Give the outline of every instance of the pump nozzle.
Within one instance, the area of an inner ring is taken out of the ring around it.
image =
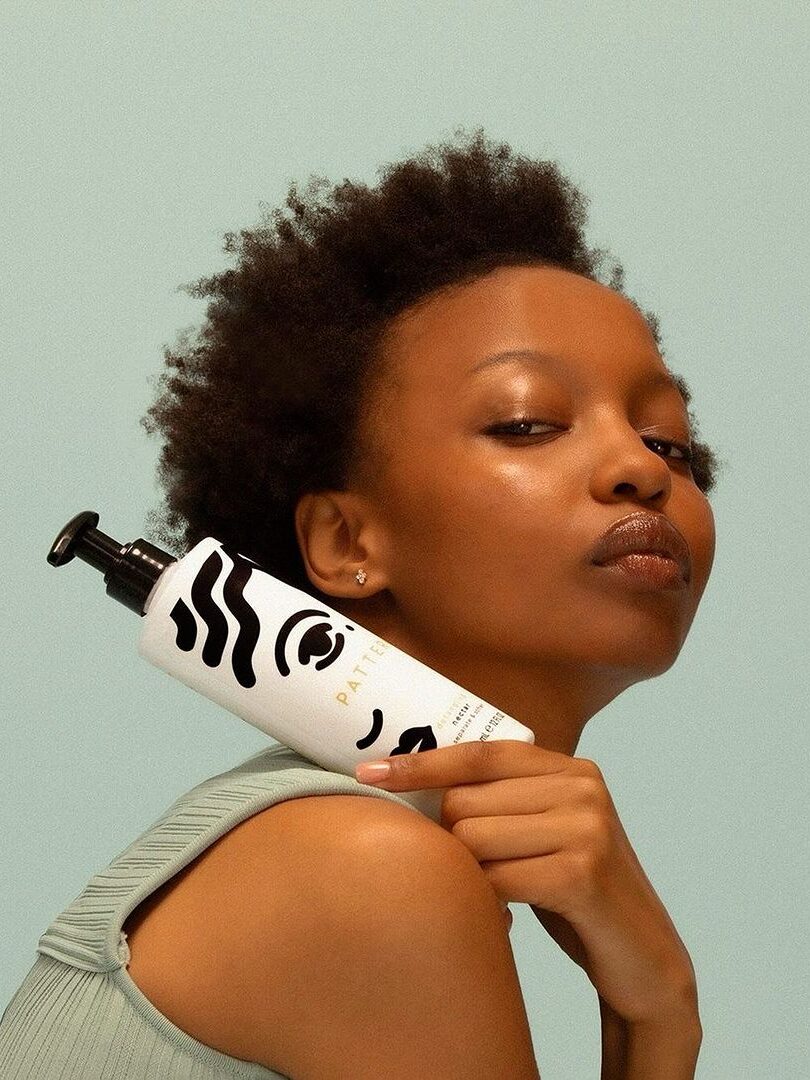
[[[96,528],[100,515],[91,511],[83,511],[73,518],[61,529],[46,558],[52,566],[62,566],[77,556],[104,574],[107,594],[141,615],[145,614],[144,605],[157,580],[169,564],[175,562],[176,558],[141,538],[125,546]]]

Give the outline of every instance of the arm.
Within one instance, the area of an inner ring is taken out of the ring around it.
[[[458,1080],[484,1076],[499,1080],[540,1080],[519,981],[497,897],[471,853],[427,818],[387,801],[351,796],[314,796],[275,806],[262,838],[272,857],[265,893],[252,909],[261,912],[258,931],[249,938],[259,955],[251,993],[243,983],[239,1019],[254,1034],[245,1056],[300,1080],[334,1080],[351,1075],[352,1080],[409,1080],[414,1076]]]
[[[654,1021],[630,1023],[623,1021],[600,996],[599,1001],[601,1022],[602,1056],[600,1080],[693,1080],[702,1037],[702,1031],[697,1010],[687,1005],[683,1011],[661,1016]]]
[[[630,1021],[618,1014],[602,996],[598,995],[601,1023],[601,1044],[602,1052],[600,1080],[692,1080],[702,1039],[693,966],[690,960],[688,970],[682,972],[679,979],[672,977],[669,991],[660,995],[645,1017]],[[568,921],[556,913],[531,905],[533,912],[551,937],[573,961],[587,972],[588,958],[580,937]]]

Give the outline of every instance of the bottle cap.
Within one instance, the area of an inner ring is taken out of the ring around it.
[[[145,615],[144,606],[157,580],[169,564],[177,561],[175,557],[141,538],[124,545],[97,529],[99,514],[85,510],[72,518],[62,529],[52,545],[47,557],[48,562],[54,566],[62,566],[77,556],[104,574],[107,594],[140,615]]]

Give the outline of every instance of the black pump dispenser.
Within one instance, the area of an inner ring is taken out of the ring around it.
[[[75,555],[103,573],[107,594],[141,616],[145,615],[145,604],[157,580],[166,568],[178,559],[141,538],[124,546],[96,528],[100,515],[85,510],[72,518],[59,533],[46,558],[50,564],[58,567],[72,560]]]

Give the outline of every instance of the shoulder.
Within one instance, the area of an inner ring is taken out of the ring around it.
[[[498,899],[471,852],[432,820],[391,800],[359,795],[328,795],[289,799],[251,817],[212,847],[203,867],[167,916],[162,940],[183,955],[161,957],[158,978],[161,1001],[176,1013],[169,1018],[202,1041],[237,1057],[252,1060],[301,1079],[338,1076],[351,1059],[354,1077],[469,1076],[471,1067],[492,1062],[489,1074],[531,1079],[537,1076],[525,1008]]]

